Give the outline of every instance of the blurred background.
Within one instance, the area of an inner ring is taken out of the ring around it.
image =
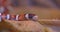
[[[10,14],[16,14],[29,13],[33,13],[39,16],[39,20],[42,19],[59,19],[60,21],[60,0],[0,0],[0,7],[6,7],[6,9],[8,9]],[[0,25],[1,29],[7,28],[5,29],[9,28],[14,28],[8,25],[4,22],[3,21]],[[14,31],[16,32],[15,29]],[[5,24],[5,28],[4,26]],[[1,26],[1,24],[2,24],[2,25]],[[12,29],[12,30],[13,30],[14,29]]]
[[[21,7],[26,6],[35,6],[43,8],[60,8],[60,0],[4,0],[7,1],[6,5],[7,3],[10,4],[12,6],[18,7],[16,6],[23,6]]]
[[[7,3],[5,3],[6,5],[4,6],[9,7],[10,13],[16,14],[27,13],[33,13],[38,15],[40,19],[60,19],[60,0],[8,0],[4,1]]]

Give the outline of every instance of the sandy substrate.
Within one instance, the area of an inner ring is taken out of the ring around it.
[[[1,22],[0,23],[0,31],[6,29],[4,30],[8,29],[13,32],[60,32],[60,27],[54,26],[43,25],[38,22],[32,21],[16,21],[10,20],[6,20]]]
[[[13,21],[6,20],[4,24],[2,21],[1,25],[0,23],[1,29],[5,27],[5,29],[9,28],[7,29],[11,29],[14,30],[12,29],[17,30],[23,32],[44,32],[44,28],[40,23],[32,21],[15,21],[11,20]]]

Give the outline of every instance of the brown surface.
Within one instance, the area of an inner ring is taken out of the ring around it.
[[[8,29],[12,32],[18,32],[18,30],[16,30],[13,26],[9,25],[10,24],[3,21],[1,22],[0,23],[0,31],[6,29]]]
[[[39,22],[29,21],[20,21],[16,22],[12,21],[13,22],[9,21],[7,22],[6,20],[4,23],[4,21],[0,23],[0,30],[5,28],[6,29],[11,29],[11,31],[16,32],[21,31],[25,31],[23,32],[27,31],[25,32],[29,31],[27,32],[32,31],[34,32],[35,30],[35,32],[40,31],[38,32],[43,32],[44,30],[43,26],[38,23]],[[18,24],[19,24],[19,25],[18,26]],[[20,24],[21,24],[21,25],[20,26]]]
[[[56,19],[54,18],[60,19],[60,11],[56,9],[46,9],[42,8],[44,9],[40,8],[38,8],[34,7],[36,8],[31,7],[31,9],[29,8],[14,8],[14,11],[10,11],[10,14],[15,14],[28,13],[34,13],[38,15],[39,17],[39,19],[45,18],[50,19]],[[7,22],[2,21],[4,22],[0,23],[0,29],[4,28],[2,29],[7,28],[14,30],[12,31],[16,32],[17,31],[14,27],[8,24],[5,23]],[[28,26],[30,22],[31,25],[30,21],[28,24],[27,22]]]

